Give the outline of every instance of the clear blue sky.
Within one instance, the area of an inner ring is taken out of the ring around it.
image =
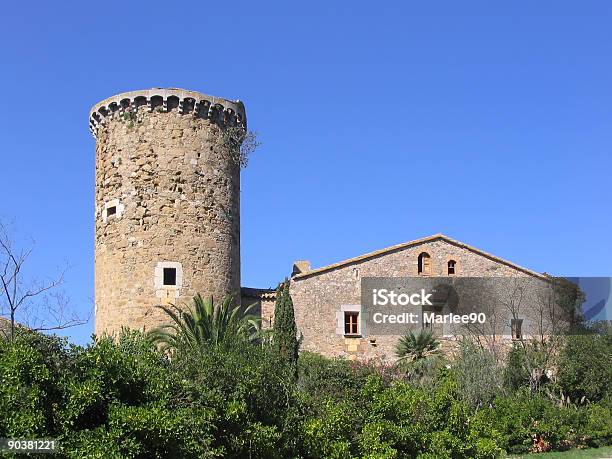
[[[93,297],[94,141],[87,128],[88,110],[95,102],[120,92],[157,86],[182,87],[245,102],[251,129],[258,131],[263,144],[242,174],[242,285],[270,288],[290,271],[293,260],[305,258],[320,266],[393,244],[441,232],[532,269],[562,275],[612,275],[611,157],[612,133],[612,3],[605,1],[555,1],[504,2],[237,2],[7,2],[3,6],[0,34],[2,106],[0,113],[0,217],[15,223],[20,233],[35,238],[37,246],[30,273],[42,277],[66,260],[71,265],[64,288],[79,309],[91,308]],[[93,329],[93,323],[68,332],[75,341],[85,342]]]

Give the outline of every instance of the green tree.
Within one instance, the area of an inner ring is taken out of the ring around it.
[[[494,398],[502,393],[503,377],[503,370],[498,364],[493,354],[484,348],[468,340],[464,340],[460,346],[460,353],[457,358],[453,363],[453,370],[456,376],[457,390],[460,398],[469,405],[474,408],[479,408],[487,405],[492,402]]]
[[[158,458],[173,457],[190,458],[219,457],[221,451],[214,450],[212,445],[216,427],[212,404],[191,404],[184,377],[170,370],[169,360],[139,332],[123,330],[118,336],[97,339],[85,348],[68,345],[66,340],[18,329],[13,340],[0,340],[0,436],[15,438],[21,437],[56,438],[62,445],[61,457],[76,458]]]
[[[612,399],[612,334],[608,333],[600,334],[588,334],[571,336],[567,337],[565,346],[561,350],[558,368],[558,382],[565,395],[573,401],[579,400],[583,397],[592,402],[607,398]]]
[[[439,356],[439,341],[431,334],[433,333],[423,330],[416,334],[410,331],[405,335],[400,338],[396,347],[396,355],[399,359],[399,361],[416,361]]]
[[[212,299],[204,300],[198,293],[193,300],[193,306],[185,309],[180,308],[174,305],[166,306],[159,306],[167,315],[171,322],[152,330],[149,334],[149,338],[163,349],[176,350],[198,350],[207,344],[218,345],[241,341],[255,342],[259,337],[260,319],[250,313],[255,305],[250,306],[243,310],[240,306],[234,305],[232,297],[227,297],[219,304],[215,304]]]
[[[503,374],[504,382],[504,386],[508,389],[515,391],[522,387],[527,387],[529,384],[530,376],[525,363],[525,349],[519,344],[515,342],[506,359],[506,363]]]
[[[243,341],[230,346],[206,346],[205,351],[200,353],[191,352],[177,355],[171,362],[173,373],[178,374],[185,387],[182,397],[191,406],[214,410],[212,421],[215,427],[213,447],[223,451],[222,458],[263,458],[270,459],[301,456],[298,451],[300,443],[301,398],[297,392],[292,369],[270,346],[255,346]]]
[[[274,343],[282,357],[293,365],[297,364],[300,341],[297,336],[297,328],[295,320],[293,303],[289,291],[289,282],[287,279],[277,288],[273,331],[274,329]]]
[[[432,377],[443,360],[439,348],[440,342],[428,331],[422,330],[416,334],[411,331],[400,338],[396,346],[395,354],[398,358],[397,365],[399,369],[403,371],[408,379],[412,380],[417,383],[424,382]]]

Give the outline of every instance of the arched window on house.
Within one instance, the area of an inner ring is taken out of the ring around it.
[[[456,261],[454,260],[449,260],[447,264],[447,274],[450,275],[455,275],[456,273]]]
[[[425,252],[422,252],[418,257],[418,274],[421,275],[429,275],[431,272],[431,258],[429,254]]]

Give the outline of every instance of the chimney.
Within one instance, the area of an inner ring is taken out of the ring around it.
[[[293,267],[292,273],[292,277],[296,275],[301,274],[307,272],[311,270],[310,262],[306,260],[299,260],[294,262]]]

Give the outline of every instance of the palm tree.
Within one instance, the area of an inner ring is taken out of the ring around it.
[[[400,338],[396,346],[397,366],[405,372],[407,378],[416,382],[425,381],[440,364],[442,360],[439,348],[439,341],[428,331],[422,330],[416,335],[411,331]]]
[[[220,345],[243,340],[250,342],[256,341],[259,337],[261,319],[251,314],[254,304],[242,310],[240,306],[235,306],[231,296],[226,297],[220,304],[214,304],[212,298],[204,300],[199,293],[193,299],[193,306],[182,309],[175,305],[159,306],[168,316],[171,322],[149,332],[149,338],[165,350],[187,349],[191,350],[200,349],[206,345]]]
[[[439,342],[430,331],[421,330],[416,336],[412,331],[400,338],[396,348],[396,356],[398,357],[398,361],[404,361],[415,362],[421,360],[439,356]]]

